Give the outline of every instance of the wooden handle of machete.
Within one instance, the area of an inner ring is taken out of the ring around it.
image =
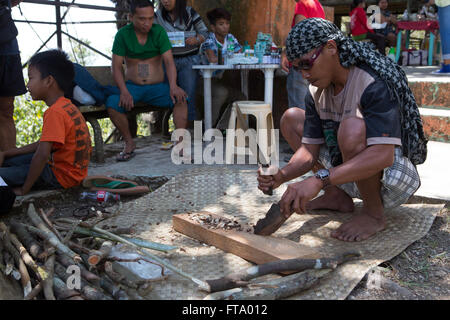
[[[270,165],[268,164],[262,164],[262,168],[261,173],[263,175],[273,175],[270,171],[269,169]],[[273,188],[271,187],[269,187],[269,190],[265,192],[263,191],[264,194],[272,196],[273,194]],[[272,168],[274,168],[273,166]]]

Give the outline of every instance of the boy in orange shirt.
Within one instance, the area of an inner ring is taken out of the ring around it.
[[[63,51],[51,50],[34,55],[30,60],[28,69],[29,81],[27,86],[33,100],[42,100],[51,107],[45,111],[41,138],[38,142],[19,148],[9,150],[5,152],[0,152],[0,175],[7,184],[12,187],[16,195],[23,195],[27,193],[33,188],[69,188],[80,184],[87,174],[91,150],[91,140],[87,125],[82,115],[76,106],[68,99],[63,96],[70,89],[74,76],[74,70],[73,65]]]

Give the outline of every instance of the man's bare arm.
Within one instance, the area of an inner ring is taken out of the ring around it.
[[[112,59],[112,72],[113,78],[118,87],[120,91],[120,98],[119,105],[129,111],[134,107],[134,103],[133,98],[129,92],[126,86],[125,79],[123,73],[123,68],[122,66],[124,61],[124,57],[113,54]]]
[[[373,176],[386,168],[391,166],[394,160],[394,145],[385,145],[381,144],[379,145],[373,145],[368,147],[353,158],[336,167],[330,169],[330,184],[335,185],[340,185],[345,183],[363,180]]]
[[[163,62],[164,62],[170,87],[173,88],[171,87],[177,86],[177,72],[175,64],[173,55],[171,50],[169,50],[162,54]]]
[[[303,143],[299,149],[295,153],[292,157],[287,165],[280,170],[283,177],[284,182],[289,181],[301,176],[310,171],[318,159],[320,149],[320,145],[312,144],[307,144]]]
[[[123,69],[124,57],[113,54],[112,57],[112,72],[113,78],[115,82],[119,88],[121,92],[124,90],[128,91],[126,87],[125,80],[123,73]]]
[[[177,72],[172,52],[173,51],[169,50],[162,54],[163,61],[165,65],[170,88],[170,92],[173,103],[175,104],[178,102],[186,102],[187,94],[177,84]]]
[[[301,21],[306,19],[306,17],[300,14],[299,14],[295,16],[295,24],[299,23]]]

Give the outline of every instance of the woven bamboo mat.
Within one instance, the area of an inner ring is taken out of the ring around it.
[[[278,201],[285,190],[285,185],[276,190],[273,196],[266,196],[257,189],[256,171],[209,167],[190,170],[174,177],[159,189],[152,193],[135,201],[124,204],[118,215],[100,225],[134,226],[137,230],[136,235],[147,240],[174,245],[180,248],[169,254],[156,254],[167,259],[175,266],[200,279],[211,279],[221,277],[235,271],[250,267],[252,264],[241,258],[172,231],[172,214],[193,211],[208,211],[252,224],[264,216],[272,203]],[[333,256],[338,252],[357,250],[362,254],[361,258],[341,265],[313,287],[289,299],[345,299],[370,269],[396,256],[411,244],[425,235],[429,230],[437,213],[444,205],[413,204],[386,211],[387,221],[387,228],[365,241],[357,243],[346,243],[330,237],[330,232],[349,219],[351,214],[339,214],[327,211],[320,211],[313,214],[299,215],[294,214],[273,236],[282,237],[310,246],[325,256]],[[152,299],[203,299],[207,293],[198,290],[195,284],[173,273],[167,280],[154,283],[153,289],[147,298]]]

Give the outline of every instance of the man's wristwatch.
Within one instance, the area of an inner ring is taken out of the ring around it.
[[[319,169],[315,175],[316,178],[322,180],[323,185],[322,189],[325,189],[330,186],[329,175],[329,170],[325,169]]]

